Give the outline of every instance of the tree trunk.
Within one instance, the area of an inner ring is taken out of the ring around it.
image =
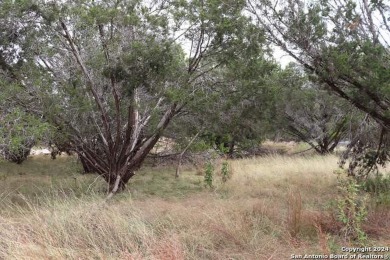
[[[137,129],[139,122],[130,118],[128,126],[129,131],[126,132],[126,137],[114,138],[109,137],[105,138],[81,139],[76,139],[73,143],[78,144],[75,149],[87,170],[98,173],[108,184],[109,198],[117,193],[125,189],[126,185],[130,179],[142,165],[146,157],[158,141],[163,131],[167,126],[175,114],[177,105],[173,104],[165,113],[162,117],[153,134],[146,138],[138,134],[133,134]],[[108,143],[109,138],[116,141],[112,144]],[[130,110],[129,115],[133,114]]]
[[[94,173],[93,167],[86,159],[81,156],[79,156],[79,159],[83,167],[83,173],[85,174]]]
[[[109,198],[124,189],[130,178],[134,176],[134,172],[140,168],[149,152],[154,146],[171,120],[183,107],[178,107],[178,102],[169,103],[162,105],[163,96],[157,99],[144,113],[140,113],[140,97],[142,93],[138,90],[139,86],[133,88],[129,92],[125,80],[120,80],[113,74],[104,77],[102,81],[108,84],[110,88],[103,87],[100,80],[96,80],[95,76],[85,60],[79,48],[65,19],[60,16],[59,23],[65,41],[85,81],[85,92],[87,101],[94,105],[94,111],[84,116],[88,120],[89,128],[85,131],[78,125],[73,125],[67,122],[71,135],[69,139],[82,160],[86,170],[95,172],[104,178],[108,184]],[[97,34],[101,41],[101,46],[108,66],[113,65],[113,59],[111,59],[104,28],[99,24]],[[152,127],[149,122],[155,112],[162,117]],[[120,94],[125,90],[128,96]],[[146,132],[146,126],[150,127]]]
[[[117,193],[125,190],[128,182],[135,174],[135,172],[133,171],[128,171],[123,175],[120,173],[112,173],[108,176],[110,177],[105,178],[108,183],[108,191],[109,195],[107,196],[111,197]]]

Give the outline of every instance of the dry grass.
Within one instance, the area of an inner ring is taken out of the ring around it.
[[[2,199],[0,218],[0,259],[180,259],[290,259],[290,254],[324,254],[339,252],[343,243],[337,235],[337,222],[330,213],[329,206],[336,195],[334,191],[336,178],[332,172],[337,166],[337,158],[333,156],[321,157],[293,157],[271,156],[264,158],[231,161],[232,177],[227,183],[221,183],[220,176],[216,176],[215,190],[209,190],[204,187],[202,176],[196,175],[195,171],[184,171],[179,180],[174,179],[174,169],[166,168],[157,170],[145,169],[132,180],[129,191],[119,195],[109,202],[105,201],[99,185],[92,187],[90,193],[69,192],[65,193],[52,191],[63,189],[66,183],[73,189],[79,189],[71,181],[67,182],[66,174],[53,172],[39,173],[27,172],[16,177],[7,175],[6,182],[12,180],[20,185],[25,181],[41,181],[56,173],[58,178],[43,183],[41,189],[46,185],[51,186],[48,192],[33,197],[29,190],[8,191],[8,197]],[[385,235],[390,224],[383,225],[382,217],[389,217],[389,208],[382,208],[369,214],[375,236],[369,241],[379,247],[390,240]],[[8,198],[16,193],[22,202],[12,204]],[[85,176],[85,186],[94,180],[93,176]],[[55,183],[60,180],[66,182],[62,186]],[[40,164],[52,163],[42,160]],[[65,160],[56,164],[69,163]]]
[[[232,182],[231,180],[229,190],[239,196],[245,196],[268,197],[273,199],[277,198],[285,200],[289,189],[299,189],[300,192],[306,203],[315,204],[317,207],[319,203],[326,201],[326,198],[332,198],[333,193],[328,191],[333,189],[336,183],[336,179],[333,172],[337,167],[337,157],[333,156],[294,157],[278,156],[268,156],[261,158],[247,159],[234,161],[231,163],[233,171]]]

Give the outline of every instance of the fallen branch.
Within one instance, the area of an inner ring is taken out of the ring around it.
[[[180,169],[182,161],[183,156],[185,153],[189,148],[192,144],[202,131],[204,129],[201,129],[190,141],[188,144],[180,154],[179,157],[178,164],[176,169],[175,178],[178,178],[180,174]]]

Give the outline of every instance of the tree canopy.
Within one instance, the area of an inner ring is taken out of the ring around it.
[[[109,184],[113,193],[122,188],[142,164],[146,156],[156,143],[173,118],[185,108],[200,97],[206,97],[214,91],[212,87],[219,79],[213,76],[212,72],[236,61],[246,52],[259,56],[263,55],[264,37],[243,13],[246,1],[147,1],[65,1],[48,3],[44,1],[25,1],[21,4],[16,4],[12,1],[2,1],[1,6],[2,14],[1,19],[3,40],[0,47],[1,70],[8,81],[18,85],[30,96],[20,101],[22,107],[40,117],[62,135],[62,142],[67,143],[92,170],[100,174]]]
[[[374,149],[378,151],[371,161],[377,163],[389,157],[388,134],[390,130],[390,85],[389,54],[390,28],[388,19],[390,7],[385,1],[320,0],[316,1],[285,0],[276,2],[265,0],[161,0],[55,1],[31,0],[17,1],[5,0],[0,3],[0,116],[2,123],[0,130],[1,149],[5,158],[16,152],[16,161],[25,157],[34,143],[48,137],[58,148],[77,153],[86,170],[98,173],[109,183],[112,194],[123,188],[170,125],[173,131],[184,122],[187,127],[181,127],[186,136],[196,136],[201,129],[207,128],[200,137],[232,152],[238,143],[241,147],[255,143],[281,126],[277,122],[278,113],[282,112],[289,131],[309,143],[322,154],[332,150],[345,135],[347,122],[351,122],[348,103],[366,114],[377,123],[377,141],[368,140],[361,131],[354,131],[356,136],[350,144],[363,154]],[[301,72],[279,69],[272,55],[272,46],[277,46],[292,57],[304,68]],[[175,126],[171,124],[172,119],[182,117]],[[335,102],[328,92],[335,94],[340,98]]]
[[[350,145],[359,145],[353,150],[361,152],[361,160],[366,160],[367,151],[373,149],[377,150],[376,156],[370,156],[370,163],[382,163],[384,158],[389,158],[390,154],[389,149],[390,145],[387,138],[390,128],[390,79],[389,60],[390,48],[389,43],[390,36],[389,15],[390,7],[387,1],[373,1],[365,0],[353,1],[349,0],[335,1],[331,0],[315,1],[287,0],[275,2],[264,0],[248,0],[248,10],[260,28],[267,31],[268,39],[274,44],[287,53],[303,66],[308,74],[314,76],[319,83],[366,114],[377,123],[382,130],[377,136],[375,143],[360,138],[353,138],[357,140]]]

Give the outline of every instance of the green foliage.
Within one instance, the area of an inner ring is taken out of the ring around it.
[[[390,157],[390,143],[389,132],[384,128],[378,126],[377,122],[370,120],[366,117],[361,123],[357,133],[353,138],[347,149],[344,153],[339,163],[341,167],[345,166],[348,159],[350,161],[348,165],[348,174],[355,177],[359,181],[363,181],[368,178],[379,175],[381,167],[385,168]]]
[[[390,191],[390,176],[384,177],[383,175],[379,174],[377,176],[373,178],[369,178],[362,184],[363,189],[368,192],[377,194],[378,193],[386,192]]]
[[[28,156],[33,145],[38,142],[48,138],[53,128],[49,124],[42,122],[42,120],[17,108],[13,108],[1,116],[2,125],[0,127],[0,152],[5,159],[18,163],[22,163]]]
[[[202,152],[207,150],[211,148],[210,147],[204,140],[200,140],[199,139],[195,140],[188,150],[191,150],[193,152]],[[188,142],[187,143],[188,145]]]
[[[374,177],[370,177],[363,181],[361,187],[363,190],[372,194],[373,198],[374,201],[377,206],[383,205],[384,206],[390,206],[390,177],[389,175],[385,176],[381,174],[378,174]]]
[[[213,183],[214,167],[210,161],[208,161],[205,165],[205,174],[204,179],[205,185],[209,187],[209,188],[213,188]]]
[[[367,241],[367,237],[366,233],[362,230],[362,224],[366,219],[368,213],[367,208],[367,197],[361,194],[361,187],[354,178],[348,177],[343,179],[340,173],[338,177],[339,181],[338,184],[338,188],[340,193],[340,197],[337,201],[338,217],[339,221],[343,224],[342,232],[345,239],[349,241],[355,241],[361,245],[364,245]]]
[[[172,43],[170,39],[157,39],[152,35],[146,35],[143,39],[132,41],[126,49],[121,64],[119,64],[114,68],[107,68],[108,72],[105,74],[117,73],[120,81],[124,81],[127,88],[130,93],[137,88],[146,87],[150,93],[158,93],[163,90],[162,82],[166,82],[168,84],[172,84],[172,78],[178,83],[182,79],[184,83],[184,56],[183,51],[179,45]],[[174,99],[173,94],[173,89],[165,90],[165,95]],[[179,92],[177,96],[181,96],[184,94]]]
[[[313,149],[320,154],[325,154],[332,153],[342,139],[348,138],[348,134],[352,133],[359,118],[360,114],[356,112],[350,104],[342,100],[338,99],[327,90],[325,85],[318,81],[318,78],[313,76],[309,77],[305,73],[302,67],[294,63],[290,63],[286,68],[275,75],[280,95],[277,104],[277,117],[275,120],[275,124],[285,131],[295,139],[299,141],[306,142]]]
[[[378,169],[379,171],[378,166],[385,166],[387,162],[388,156],[388,151],[384,149],[379,151],[379,152],[373,149],[362,149],[362,150],[354,159],[353,165],[354,169],[354,176],[358,178],[362,179],[368,176],[369,173],[379,174]]]
[[[230,177],[230,170],[229,165],[227,161],[224,161],[222,164],[221,172],[222,180],[223,183],[227,182],[227,181]]]
[[[194,92],[186,110],[187,114],[178,119],[175,129],[168,129],[178,134],[188,136],[194,135],[201,128],[205,129],[199,139],[209,146],[224,154],[231,156],[234,152],[258,145],[260,140],[264,139],[264,133],[268,130],[269,124],[271,98],[274,94],[268,83],[267,78],[276,67],[274,62],[266,57],[269,52],[269,47],[266,43],[263,31],[256,30],[256,27],[247,16],[243,15],[242,9],[245,5],[245,1],[223,1],[219,0],[197,1],[174,1],[173,19],[179,24],[184,21],[192,25],[185,34],[185,38],[191,45],[190,56],[188,60],[190,71],[196,78],[202,70],[191,71],[191,66],[197,62],[197,54],[201,53],[204,58],[200,63],[204,71],[211,70],[207,77],[200,78],[195,81],[201,88]],[[203,36],[203,40],[199,42],[199,36]],[[197,46],[198,42],[202,46]]]
[[[272,41],[301,64],[307,74],[317,79],[316,81],[324,85],[326,89],[343,99],[364,113],[378,124],[375,129],[384,128],[388,133],[390,128],[390,72],[389,68],[390,62],[390,45],[387,39],[390,33],[389,20],[390,5],[388,1],[345,0],[307,1],[292,0],[285,4],[285,2],[274,3],[267,0],[254,1],[248,0],[248,8],[254,15],[261,26],[260,30],[266,30]],[[358,163],[364,170],[357,173],[365,177],[364,171],[372,169],[372,165],[376,164],[381,156],[388,162],[390,141],[377,145],[377,151],[383,149],[388,151],[381,154],[374,155],[367,150],[374,149],[368,141],[360,140],[366,147],[355,149],[360,158]],[[381,134],[374,130],[376,140],[381,138]]]
[[[204,93],[198,92],[199,94],[187,108],[190,114],[177,119],[180,128],[176,131],[185,133],[187,131],[192,134],[196,133],[198,129],[202,128],[206,129],[201,134],[199,139],[204,141],[208,146],[213,148],[219,152],[230,156],[258,145],[271,130],[272,119],[274,114],[274,102],[277,98],[276,88],[271,84],[270,75],[276,67],[272,61],[265,60],[262,52],[255,54],[250,52],[248,53],[240,53],[239,57],[232,57],[224,66],[217,69],[211,74],[211,88],[206,88]]]
[[[249,17],[244,14],[245,1],[222,0],[192,1],[149,1],[115,0],[101,1],[85,0],[48,2],[41,0],[26,0],[19,6],[12,1],[0,2],[0,35],[12,35],[12,29],[21,36],[9,41],[0,41],[0,74],[6,74],[6,81],[15,83],[21,87],[13,97],[25,92],[25,98],[16,103],[28,114],[33,114],[47,123],[55,126],[56,132],[65,135],[60,143],[72,145],[72,149],[93,165],[93,170],[103,176],[111,184],[119,174],[126,173],[127,177],[121,179],[126,183],[134,171],[140,168],[146,156],[151,150],[175,116],[203,109],[201,117],[212,108],[218,110],[211,120],[219,117],[225,112],[226,123],[217,135],[230,138],[233,147],[235,142],[245,143],[245,139],[255,140],[258,135],[254,129],[261,124],[251,123],[255,116],[250,113],[255,107],[259,113],[258,100],[252,94],[257,92],[257,97],[263,96],[265,83],[261,80],[274,67],[273,62],[265,58],[268,49],[263,32],[257,30]],[[229,92],[237,92],[221,106],[216,103]],[[213,132],[219,127],[211,122]],[[246,102],[241,101],[244,93]]]

